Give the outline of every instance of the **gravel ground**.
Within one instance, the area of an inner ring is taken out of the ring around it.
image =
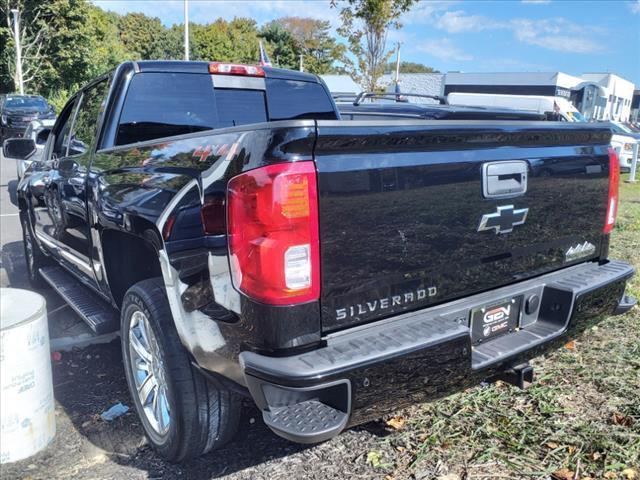
[[[61,360],[53,364],[53,377],[56,400],[57,433],[54,444],[31,459],[2,467],[2,479],[24,478],[39,479],[61,478],[90,479],[204,478],[255,479],[299,478],[322,479],[339,477],[360,478],[385,477],[381,472],[376,472],[366,461],[367,453],[387,431],[382,425],[375,423],[354,429],[324,444],[308,447],[291,443],[274,435],[263,423],[258,411],[247,403],[244,409],[242,425],[234,441],[225,448],[202,457],[186,465],[177,465],[164,462],[146,445],[142,429],[135,414],[130,412],[110,423],[100,420],[99,414],[117,401],[132,406],[124,377],[119,342],[115,341],[109,344],[96,345],[70,353],[63,353]]]

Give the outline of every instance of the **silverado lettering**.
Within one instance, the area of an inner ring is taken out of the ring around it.
[[[346,307],[336,309],[336,320],[340,321],[350,317],[356,317],[364,314],[376,312],[376,310],[397,307],[413,303],[420,300],[423,300],[428,297],[434,297],[437,293],[437,287],[430,287],[427,289],[420,289],[410,292],[365,302],[364,304],[359,303]]]
[[[532,376],[527,361],[573,337],[605,315],[625,312],[636,303],[624,290],[634,268],[607,255],[618,199],[619,166],[615,151],[609,151],[610,129],[595,124],[542,121],[537,113],[445,105],[381,103],[335,103],[319,76],[267,67],[201,62],[126,61],[73,94],[58,117],[39,161],[33,162],[16,187],[29,278],[35,286],[51,285],[99,334],[120,331],[124,369],[133,403],[151,445],[166,459],[179,462],[224,445],[237,430],[243,395],[257,404],[266,425],[277,434],[296,442],[321,442],[410,401],[429,401],[503,374],[519,385]],[[3,144],[6,157],[27,158],[35,147],[32,139],[10,139]]]

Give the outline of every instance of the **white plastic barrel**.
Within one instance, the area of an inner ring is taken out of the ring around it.
[[[0,294],[0,463],[14,462],[28,457],[43,449],[53,440],[55,433],[55,415],[45,298],[37,293],[19,289],[1,288]]]

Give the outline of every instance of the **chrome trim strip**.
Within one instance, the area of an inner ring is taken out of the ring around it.
[[[70,252],[64,244],[44,233],[36,231],[35,234],[37,238],[51,248],[56,250],[59,254],[69,261],[81,268],[90,278],[94,279],[94,271],[90,264],[76,255]]]

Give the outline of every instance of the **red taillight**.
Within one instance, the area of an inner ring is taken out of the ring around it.
[[[609,148],[609,186],[607,210],[604,228],[604,233],[607,234],[611,232],[615,225],[618,207],[620,172],[620,168],[618,156],[616,152],[613,148]]]
[[[264,77],[265,73],[263,69],[257,66],[237,64],[213,62],[209,64],[209,73],[214,74],[235,75],[239,75],[257,77]]]
[[[320,290],[317,189],[315,166],[311,160],[292,163],[281,163],[252,170],[231,179],[228,185],[228,226],[231,267],[235,287],[250,297],[267,304],[282,305],[306,302],[318,299]]]

